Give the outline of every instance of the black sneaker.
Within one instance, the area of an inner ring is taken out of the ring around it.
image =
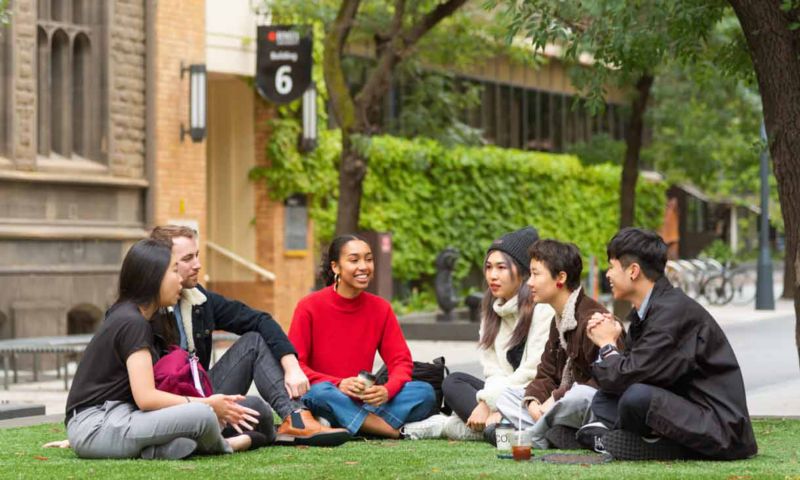
[[[583,426],[577,431],[576,438],[582,447],[603,454],[607,452],[603,443],[603,438],[610,430],[601,422],[593,422]]]
[[[651,460],[675,460],[691,458],[688,450],[671,440],[661,437],[643,437],[635,433],[623,430],[612,430],[603,437],[602,442],[609,454],[616,460],[630,460],[634,461]]]
[[[545,432],[545,437],[550,444],[556,449],[575,450],[583,448],[576,438],[577,429],[561,425],[555,425]]]

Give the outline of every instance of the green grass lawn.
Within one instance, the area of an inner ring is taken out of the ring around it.
[[[273,447],[257,451],[217,457],[196,457],[186,461],[96,460],[80,460],[69,450],[41,449],[40,444],[65,437],[63,425],[52,424],[26,428],[0,430],[0,478],[55,478],[62,479],[103,478],[139,478],[246,479],[257,478],[307,480],[311,479],[402,478],[556,478],[563,480],[582,478],[716,478],[739,480],[754,478],[800,479],[800,420],[769,420],[754,421],[760,453],[754,459],[732,462],[615,462],[599,465],[555,465],[538,462],[526,463],[497,459],[495,450],[487,444],[466,442],[430,441],[366,441],[352,442],[337,448],[303,448]]]

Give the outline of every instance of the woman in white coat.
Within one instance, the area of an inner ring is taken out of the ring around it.
[[[544,304],[536,305],[526,283],[529,273],[528,248],[539,238],[532,226],[506,234],[494,241],[487,251],[484,267],[485,279],[488,287],[483,299],[479,346],[479,357],[485,381],[464,372],[455,372],[446,377],[442,387],[446,404],[454,411],[452,416],[437,415],[425,420],[406,425],[403,433],[410,438],[482,439],[485,430],[487,440],[493,441],[493,427],[502,418],[495,405],[498,398],[507,387],[523,388],[534,378],[548,335],[554,312],[550,306]]]

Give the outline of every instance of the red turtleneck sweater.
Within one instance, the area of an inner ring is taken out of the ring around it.
[[[372,371],[376,351],[380,354],[388,369],[389,378],[385,386],[391,399],[398,393],[405,383],[411,380],[412,364],[411,355],[395,315],[389,303],[380,297],[364,292],[352,299],[343,298],[330,286],[302,298],[296,307],[288,336],[296,348],[300,365],[312,384],[328,381],[336,385],[344,378],[357,376],[361,370]]]

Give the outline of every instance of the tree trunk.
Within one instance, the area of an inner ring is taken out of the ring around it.
[[[783,290],[781,298],[786,299],[794,299],[794,288],[797,276],[795,273],[795,269],[794,260],[791,255],[786,254],[784,257],[784,267]],[[788,245],[785,244],[786,252],[788,252]]]
[[[636,84],[636,96],[632,101],[630,115],[626,132],[626,151],[621,175],[620,194],[620,228],[634,225],[635,213],[636,185],[638,180],[640,155],[643,141],[644,119],[648,100],[654,79],[652,75],[645,73],[639,79]],[[614,314],[621,319],[626,317],[632,307],[630,302],[615,299],[613,306]]]
[[[353,147],[350,134],[342,130],[342,147],[339,174],[339,193],[336,228],[336,235],[353,234],[359,230],[360,206],[363,190],[363,180],[366,174],[367,162]]]
[[[800,30],[791,30],[790,25],[797,20],[800,8],[792,8],[788,13],[781,10],[781,2],[777,0],[729,0],[741,24],[755,69],[761,95],[765,122],[785,227],[786,237],[786,255],[795,269],[794,290],[795,322],[800,318],[800,276],[796,270],[800,265],[800,177]],[[800,359],[800,325],[796,324],[795,334],[799,363]]]
[[[352,135],[372,135],[379,131],[381,101],[390,88],[392,72],[398,63],[411,52],[420,39],[442,20],[450,16],[464,4],[467,0],[449,0],[438,4],[425,14],[416,18],[416,22],[407,26],[405,21],[406,13],[406,0],[396,0],[394,4],[395,10],[390,30],[386,34],[376,37],[378,48],[376,55],[377,64],[358,93],[354,96],[350,93],[341,64],[344,46],[360,6],[361,0],[342,0],[337,16],[325,37],[323,69],[333,114],[342,131],[342,150],[339,169],[339,197],[337,214],[336,235],[358,231],[363,184],[367,169],[367,160],[352,147]]]
[[[648,100],[654,79],[652,75],[645,73],[638,80],[636,86],[637,94],[632,103],[630,116],[626,136],[626,150],[621,179],[620,200],[620,228],[632,226],[635,220],[635,202],[636,184],[638,179],[640,155],[643,140],[644,120]]]

